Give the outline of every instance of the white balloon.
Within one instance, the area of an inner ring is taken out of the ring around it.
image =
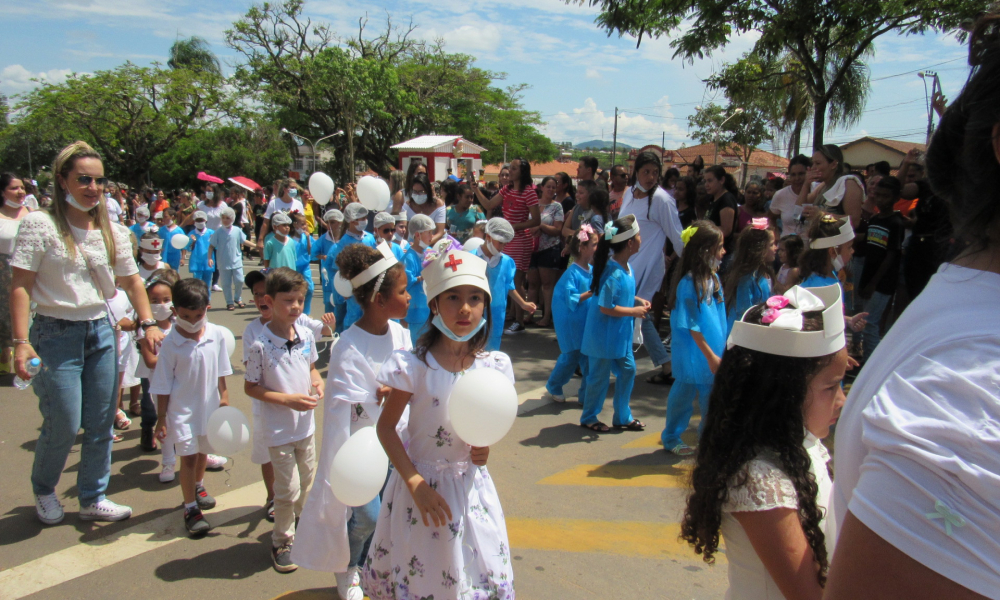
[[[449,415],[454,432],[465,442],[476,447],[490,446],[500,441],[511,428],[517,415],[518,401],[514,386],[504,374],[492,368],[481,368],[464,373],[453,386],[449,400]]]
[[[350,281],[343,277],[338,270],[334,277],[334,287],[338,294],[345,298],[350,298],[353,294],[353,286]]]
[[[337,499],[348,506],[362,506],[370,502],[377,496],[385,482],[389,466],[389,460],[377,436],[374,426],[366,426],[354,433],[340,448],[334,458],[329,475],[331,487]]]
[[[187,247],[190,242],[190,238],[186,235],[179,235],[181,234],[172,236],[170,243],[173,248],[178,249],[183,249]]]
[[[209,416],[206,433],[214,453],[225,456],[232,456],[240,452],[250,443],[250,425],[244,414],[233,406],[221,406]]]
[[[329,202],[335,189],[334,181],[326,174],[321,172],[315,172],[309,177],[308,185],[310,192],[318,204],[325,205]]]
[[[472,253],[476,253],[479,248],[484,244],[485,240],[481,238],[475,237],[470,237],[463,245],[463,250]]]
[[[380,211],[384,210],[388,207],[391,200],[390,190],[388,184],[383,180],[377,177],[371,176],[365,176],[360,179],[356,188],[358,201],[370,211]]]
[[[219,328],[222,332],[225,342],[227,353],[231,358],[236,348],[236,340],[234,335],[231,330],[224,326],[218,325]]]

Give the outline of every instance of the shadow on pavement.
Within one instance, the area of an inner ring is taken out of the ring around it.
[[[524,446],[534,446],[542,448],[552,448],[575,443],[590,443],[599,441],[601,435],[573,423],[568,423],[550,427],[542,428],[536,436],[522,440],[520,444]]]
[[[32,538],[40,534],[43,528],[48,527],[37,520],[35,506],[22,506],[11,509],[0,521],[0,546],[12,545]]]
[[[225,580],[244,579],[272,568],[269,553],[271,535],[269,531],[257,537],[257,541],[241,543],[225,548],[210,551],[190,558],[173,560],[163,564],[155,569],[155,575],[163,581],[172,582],[194,579],[221,579]],[[208,533],[209,537],[220,534]],[[207,515],[210,521],[212,515]]]

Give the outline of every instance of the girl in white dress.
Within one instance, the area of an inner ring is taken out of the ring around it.
[[[344,332],[331,350],[330,364],[337,366],[329,370],[324,402],[323,437],[316,477],[304,507],[292,556],[294,563],[308,569],[335,573],[339,594],[342,600],[362,600],[364,594],[360,586],[359,567],[375,527],[382,500],[377,496],[366,505],[352,508],[346,506],[336,498],[329,480],[330,469],[337,452],[353,433],[366,426],[375,426],[388,390],[378,384],[376,377],[382,365],[394,351],[408,351],[412,346],[408,330],[390,319],[405,318],[409,304],[406,271],[384,244],[377,250],[360,243],[344,248],[337,258],[338,272],[352,283],[355,298],[362,307],[363,315]]]
[[[485,260],[458,249],[429,250],[423,273],[433,324],[419,339],[415,351],[397,351],[383,365],[377,380],[392,388],[377,426],[380,439],[395,468],[385,491],[376,531],[362,574],[364,587],[372,600],[433,598],[437,600],[462,599],[514,599],[513,576],[506,526],[496,489],[485,466],[490,449],[473,447],[460,440],[451,426],[448,408],[451,390],[458,377],[470,369],[488,368],[500,371],[514,382],[510,359],[502,352],[483,352],[490,329],[489,294]],[[407,431],[410,439],[406,448],[396,431],[396,423],[408,405],[410,409]]]
[[[682,523],[681,535],[711,564],[719,547],[719,535],[725,538],[730,586],[725,598],[732,600],[821,599],[832,547],[824,531],[832,483],[827,466],[830,457],[820,440],[828,434],[845,400],[841,385],[848,363],[839,286],[807,289],[796,286],[749,309],[734,326],[716,376],[692,480],[693,488]]]

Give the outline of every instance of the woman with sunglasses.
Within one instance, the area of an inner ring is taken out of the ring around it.
[[[15,371],[20,378],[32,379],[43,418],[31,477],[38,518],[47,525],[62,522],[64,514],[55,489],[79,430],[83,430],[77,484],[81,521],[117,521],[131,517],[131,509],[105,498],[111,468],[112,426],[116,413],[118,370],[116,336],[105,305],[116,293],[116,283],[127,295],[138,316],[144,344],[151,352],[165,337],[157,327],[133,256],[128,229],[110,222],[102,193],[107,183],[99,153],[80,140],[64,148],[54,161],[55,193],[51,209],[28,214],[22,220],[11,263],[13,270],[10,308],[15,349]],[[27,370],[29,360],[41,360],[41,371],[32,378]],[[30,302],[36,302],[36,316],[29,332]]]

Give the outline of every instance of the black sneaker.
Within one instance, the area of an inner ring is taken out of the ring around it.
[[[213,509],[216,505],[216,501],[213,497],[209,495],[204,487],[200,485],[196,485],[195,494],[196,492],[196,500],[199,510],[208,510]]]
[[[202,511],[198,508],[186,509],[184,514],[185,526],[191,538],[196,538],[204,535],[213,528],[204,517]]]
[[[297,565],[293,563],[290,556],[292,545],[291,543],[286,543],[281,546],[276,548],[272,546],[272,559],[275,570],[281,573],[289,573],[298,569]]]
[[[149,427],[145,427],[141,429],[140,446],[143,451],[148,452],[152,452],[158,449],[155,438],[153,428]]]

